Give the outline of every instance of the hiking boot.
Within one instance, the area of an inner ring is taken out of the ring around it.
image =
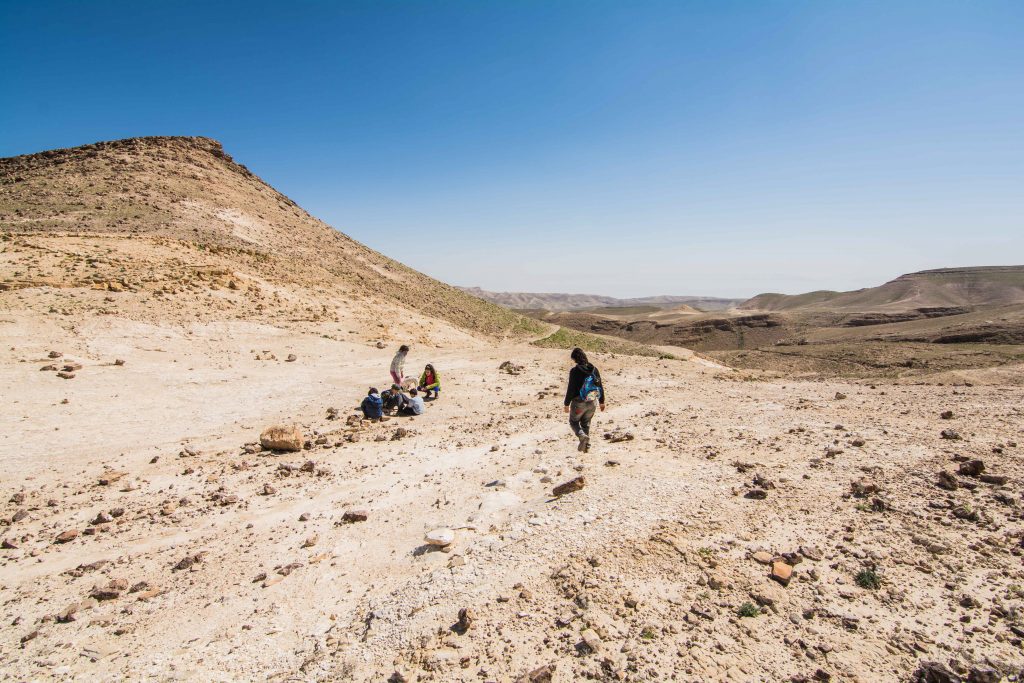
[[[583,433],[580,433],[578,438],[579,438],[578,452],[587,452],[589,449],[589,436]]]

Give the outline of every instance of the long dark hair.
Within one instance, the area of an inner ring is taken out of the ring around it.
[[[572,350],[571,355],[571,359],[575,361],[577,364],[584,365],[589,364],[588,359],[584,351],[581,348],[577,347]]]

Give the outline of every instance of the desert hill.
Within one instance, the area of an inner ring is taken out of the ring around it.
[[[535,323],[426,276],[368,248],[318,220],[235,161],[214,140],[198,137],[150,137],[121,140],[0,159],[0,290],[25,290],[21,304],[67,311],[131,311],[131,316],[157,320],[172,310],[190,318],[218,317],[255,319],[330,320],[353,312],[353,303],[362,302],[364,322],[376,325],[384,315],[400,318],[410,312],[475,332],[498,334],[535,329]]]
[[[655,296],[623,299],[607,296],[587,294],[506,292],[495,292],[484,290],[478,287],[465,287],[461,290],[480,298],[514,310],[539,310],[562,311],[640,307],[648,307],[662,309],[686,305],[706,311],[729,309],[742,300],[714,297],[661,295]]]
[[[897,312],[926,308],[973,307],[1024,303],[1024,265],[950,268],[922,271],[903,275],[880,286],[847,292],[818,291],[797,295],[767,293],[758,295],[738,305],[739,309],[753,311],[813,311],[854,312],[858,311]]]

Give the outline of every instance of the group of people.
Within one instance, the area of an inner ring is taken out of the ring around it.
[[[411,416],[422,415],[425,411],[424,397],[428,400],[439,397],[441,386],[440,375],[432,364],[427,364],[417,383],[404,376],[404,366],[410,347],[402,344],[392,361],[390,371],[393,382],[390,389],[380,392],[375,388],[370,388],[360,407],[365,418],[373,420],[387,419],[391,414]],[[569,416],[569,425],[578,440],[577,451],[588,452],[590,448],[590,425],[596,412],[605,410],[605,389],[598,369],[590,363],[583,349],[574,348],[569,356],[574,364],[569,373],[563,409]]]
[[[364,417],[375,421],[385,419],[391,415],[411,416],[422,415],[425,411],[425,400],[433,400],[439,397],[441,388],[440,373],[428,362],[417,383],[413,378],[405,377],[404,372],[405,361],[410,349],[409,345],[402,345],[392,360],[390,371],[393,382],[390,389],[380,392],[374,387],[370,388],[360,407]]]

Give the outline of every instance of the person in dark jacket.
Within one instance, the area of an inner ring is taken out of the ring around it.
[[[399,411],[406,406],[407,398],[403,392],[401,386],[397,384],[393,384],[391,389],[384,391],[381,396],[383,405],[384,412],[391,414]]]
[[[370,388],[368,394],[363,400],[360,407],[365,418],[373,420],[380,420],[382,416],[383,402],[376,388]]]
[[[590,439],[589,434],[591,421],[597,409],[605,411],[605,393],[599,371],[588,360],[583,350],[575,347],[571,353],[571,358],[575,363],[569,374],[568,383],[564,403],[564,411],[569,414],[569,425],[579,440],[578,452],[589,452]]]

